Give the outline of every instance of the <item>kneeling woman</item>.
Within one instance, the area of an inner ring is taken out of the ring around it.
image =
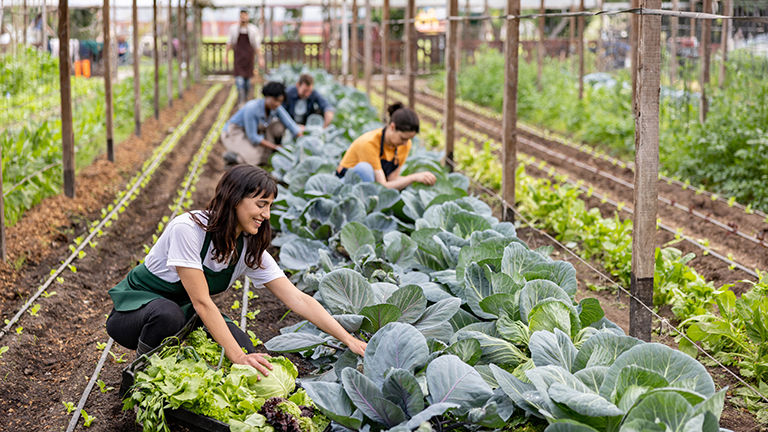
[[[122,282],[108,291],[115,305],[107,321],[107,332],[119,344],[142,354],[159,345],[165,338],[178,332],[195,311],[211,335],[225,350],[227,357],[234,363],[251,365],[266,375],[270,365],[263,354],[257,354],[248,336],[232,322],[227,323],[210,296],[224,291],[240,276],[247,275],[255,286],[263,285],[289,308],[348,346],[357,354],[363,355],[367,344],[353,337],[313,298],[297,289],[286,277],[267,250],[271,240],[270,208],[277,194],[276,182],[265,170],[249,165],[238,165],[223,175],[206,210],[190,212],[172,219],[141,265],[133,269]]]
[[[414,182],[418,182],[429,185],[433,185],[437,179],[433,173],[425,171],[404,176],[400,176],[401,169],[407,158],[412,145],[411,140],[419,131],[419,119],[415,112],[398,102],[388,107],[390,122],[382,129],[378,129],[365,133],[355,140],[345,154],[337,169],[337,177],[344,177],[348,171],[354,172],[364,181],[370,182],[375,181],[388,188],[401,190]]]

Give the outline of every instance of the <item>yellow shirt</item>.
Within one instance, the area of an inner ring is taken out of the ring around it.
[[[338,169],[346,168],[351,169],[361,162],[366,162],[370,163],[374,170],[382,170],[381,159],[392,161],[397,155],[398,166],[402,166],[405,162],[410,151],[412,144],[411,139],[404,145],[399,146],[395,149],[384,144],[384,154],[380,156],[382,132],[382,128],[378,128],[362,135],[355,140],[345,154],[341,161]]]

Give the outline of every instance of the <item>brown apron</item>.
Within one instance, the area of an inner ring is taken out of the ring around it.
[[[248,33],[240,33],[234,50],[234,75],[238,77],[250,78],[253,76],[255,55],[255,49],[251,46]]]

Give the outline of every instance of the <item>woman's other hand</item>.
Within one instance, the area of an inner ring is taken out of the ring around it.
[[[233,361],[233,363],[252,366],[265,376],[269,376],[269,370],[273,369],[272,365],[269,361],[270,355],[262,353],[257,353],[247,354],[243,353],[242,356]],[[261,377],[257,375],[259,381]]]
[[[433,173],[426,171],[417,173],[414,174],[415,178],[415,181],[431,186],[435,184],[436,180],[436,176]]]
[[[356,338],[352,338],[352,339],[347,345],[351,351],[360,356],[364,356],[367,347],[367,343]]]

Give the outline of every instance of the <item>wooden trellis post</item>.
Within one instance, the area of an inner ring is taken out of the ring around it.
[[[639,39],[638,76],[639,85],[637,96],[638,109],[635,115],[635,180],[631,285],[630,289],[633,296],[630,300],[630,335],[646,341],[650,341],[652,320],[651,312],[643,305],[652,306],[655,258],[655,241],[658,195],[659,141],[659,103],[661,64],[661,16],[643,15],[639,19],[640,35]],[[642,0],[644,8],[661,9],[661,0]]]
[[[42,0],[41,7],[41,37],[42,49],[43,51],[47,50],[48,43],[47,24],[47,9],[46,0]],[[0,24],[2,21],[0,13]],[[108,14],[107,17],[108,20]]]
[[[359,13],[357,0],[352,0],[352,13],[351,36],[351,53],[349,57],[351,73],[352,75],[352,84],[356,89],[358,80],[359,49],[358,20]]]
[[[104,67],[105,103],[106,131],[107,151],[107,158],[110,162],[114,162],[115,158],[114,153],[113,128],[113,98],[111,64],[111,49],[112,51],[111,40],[110,5],[109,0],[104,0],[103,5],[103,17],[104,49],[103,57]]]
[[[677,78],[677,68],[678,64],[677,55],[677,40],[679,20],[675,15],[670,18],[670,62],[669,67],[670,79],[670,83],[674,84]],[[672,8],[674,12],[677,12],[679,8],[679,0],[673,0]]]
[[[569,37],[568,54],[569,58],[574,49],[575,40],[576,36],[576,18],[572,16],[569,19]],[[570,12],[576,12],[576,4],[572,3],[570,8]]]
[[[349,24],[348,20],[346,0],[342,0],[341,5],[341,24],[340,28],[341,32],[342,57],[341,61],[342,71],[342,84],[346,86],[349,72],[349,57],[350,59],[349,50]]]
[[[637,109],[636,101],[637,83],[637,75],[638,67],[637,63],[638,59],[638,40],[639,26],[638,15],[633,12],[630,16],[630,62],[631,74],[632,96],[632,104],[633,114]],[[640,4],[640,0],[631,0],[631,8],[638,8]]]
[[[597,71],[602,71],[603,69],[601,58],[604,52],[602,35],[604,30],[604,23],[605,15],[603,14],[599,16],[598,38],[597,41],[596,51],[595,66]],[[604,0],[599,0],[598,9],[602,11],[604,7]]]
[[[133,72],[134,102],[134,111],[135,133],[136,137],[141,135],[141,117],[140,110],[141,106],[140,91],[140,74],[139,70],[140,56],[140,51],[138,33],[139,32],[138,23],[137,0],[132,0],[132,31],[133,35],[132,39],[133,45]]]
[[[453,171],[454,153],[455,127],[455,106],[457,79],[458,53],[457,51],[458,39],[458,22],[456,19],[458,16],[458,0],[448,0],[448,22],[446,50],[446,79],[444,105],[444,119],[445,155],[447,167],[449,171]]]
[[[157,0],[153,0],[153,15],[152,19],[153,27],[153,50],[154,72],[154,95],[153,106],[155,119],[159,119],[159,54],[158,50],[157,25]]]
[[[700,55],[701,61],[701,73],[700,78],[701,96],[699,116],[701,124],[705,123],[708,112],[708,98],[707,91],[710,79],[710,67],[711,25],[711,20],[706,19],[701,23],[702,31],[702,35],[700,47],[701,51]],[[703,0],[703,13],[712,13],[712,0]]]
[[[721,88],[725,86],[727,70],[726,66],[728,57],[728,42],[730,30],[730,20],[724,18],[722,26],[721,44],[722,50],[722,59],[719,80],[719,85]],[[733,16],[733,4],[732,0],[724,0],[724,14],[728,16]]]
[[[542,88],[542,84],[543,62],[545,46],[544,47],[545,31],[545,19],[544,15],[546,11],[545,6],[545,0],[541,0],[540,5],[539,12],[541,16],[538,19],[538,29],[539,37],[537,55],[537,86],[540,91]]]
[[[189,89],[191,77],[191,62],[189,37],[188,14],[189,0],[184,0],[184,7],[182,10],[182,15],[183,31],[181,37],[181,42],[180,44],[183,48],[183,56],[186,75],[184,85],[185,90]]]
[[[60,95],[61,106],[63,179],[65,195],[70,198],[75,198],[75,157],[71,92],[70,72],[71,68],[71,61],[69,47],[69,19],[68,0],[59,0],[58,16],[59,22],[58,34],[60,42],[59,57]]]
[[[415,0],[408,0],[406,10],[406,49],[405,54],[407,82],[408,83],[407,94],[409,107],[415,108],[415,89],[416,61],[416,42],[415,19]]]
[[[388,116],[387,110],[388,104],[388,58],[389,54],[388,47],[389,26],[390,12],[389,0],[383,0],[381,38],[381,68],[383,84],[383,103],[382,116],[385,122]]]
[[[167,56],[166,91],[167,89],[168,107],[172,106],[173,102],[173,43],[172,9],[172,0],[168,0],[167,19],[167,39],[166,44]]]
[[[505,77],[502,127],[503,131],[502,144],[502,196],[505,203],[502,209],[502,219],[506,221],[514,221],[513,207],[515,203],[515,183],[517,136],[517,105],[518,71],[519,19],[507,19],[506,24],[506,37],[504,46],[505,54]],[[520,16],[520,0],[507,0],[507,16]]]
[[[194,51],[195,55],[195,81],[198,82],[201,80],[201,60],[202,38],[202,7],[195,1],[194,11],[195,15],[194,19],[195,31],[194,29],[195,37],[195,47]],[[271,35],[271,29],[270,31],[270,37]]]
[[[372,60],[373,56],[372,51],[372,22],[371,13],[372,13],[370,0],[365,0],[364,38],[364,76],[366,92],[370,98],[371,90],[372,68]]]
[[[579,100],[583,100],[585,66],[584,61],[584,28],[585,20],[584,16],[579,16],[577,20],[578,32],[578,46],[579,68],[579,89],[578,94]],[[584,0],[580,0],[579,11],[584,13],[585,9]]]

